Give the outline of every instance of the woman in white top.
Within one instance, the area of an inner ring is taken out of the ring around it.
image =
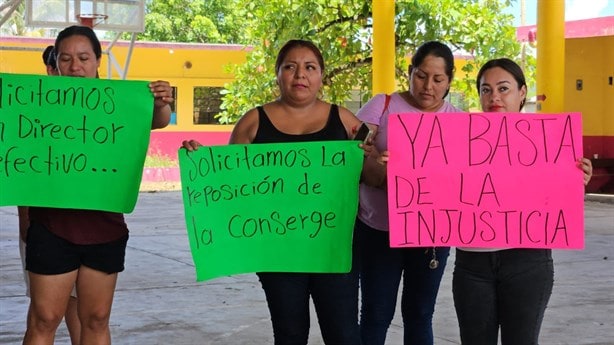
[[[552,291],[554,273],[551,249],[485,249],[457,248],[455,266],[453,276],[453,296],[459,324],[462,344],[481,345],[497,345],[498,333],[501,327],[501,344],[538,344],[539,333],[545,310]],[[521,110],[526,100],[527,87],[524,75],[520,67],[512,60],[503,58],[488,61],[480,70],[477,77],[477,84],[482,110],[489,112],[517,112]],[[587,184],[592,174],[591,160],[584,158],[577,163],[584,172],[584,183]]]

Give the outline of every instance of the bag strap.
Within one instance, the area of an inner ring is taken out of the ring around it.
[[[382,113],[382,115],[386,113],[388,110],[389,104],[391,99],[391,95],[387,94],[386,93],[385,98],[386,96],[384,106]]]

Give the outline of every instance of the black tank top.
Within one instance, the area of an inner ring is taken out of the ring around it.
[[[338,106],[332,103],[326,126],[318,131],[313,133],[303,134],[289,134],[279,131],[272,123],[262,106],[257,107],[259,115],[259,125],[253,143],[266,143],[289,142],[319,141],[336,140],[348,140],[347,133],[339,115]]]

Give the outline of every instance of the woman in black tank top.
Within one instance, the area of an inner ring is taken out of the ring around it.
[[[278,54],[275,69],[281,96],[276,100],[250,110],[238,121],[231,134],[230,143],[237,144],[345,140],[353,137],[353,130],[362,123],[347,109],[323,101],[318,98],[323,79],[324,63],[321,53],[317,47],[309,41],[291,40],[284,45]],[[347,274],[329,273],[276,273],[262,272],[258,274],[267,299],[274,331],[275,344],[307,344],[309,332],[309,297],[313,298],[323,339],[326,344],[359,344],[358,309],[358,271],[354,268]],[[190,151],[201,145],[194,141],[184,141],[183,146]],[[373,146],[369,145],[365,149],[367,153]]]
[[[283,132],[276,128],[269,118],[266,112],[262,106],[257,107],[258,115],[258,129],[252,143],[292,142],[307,141],[342,140],[349,139],[347,133],[339,115],[339,107],[333,104],[330,107],[327,120],[323,128],[315,132],[303,134],[290,134]]]

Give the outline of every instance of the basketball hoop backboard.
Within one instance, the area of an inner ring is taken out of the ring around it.
[[[98,30],[102,30],[122,32],[144,32],[144,0],[56,0],[52,1],[46,0],[26,0],[26,26],[50,28],[64,28],[71,25],[82,25],[94,27]]]

